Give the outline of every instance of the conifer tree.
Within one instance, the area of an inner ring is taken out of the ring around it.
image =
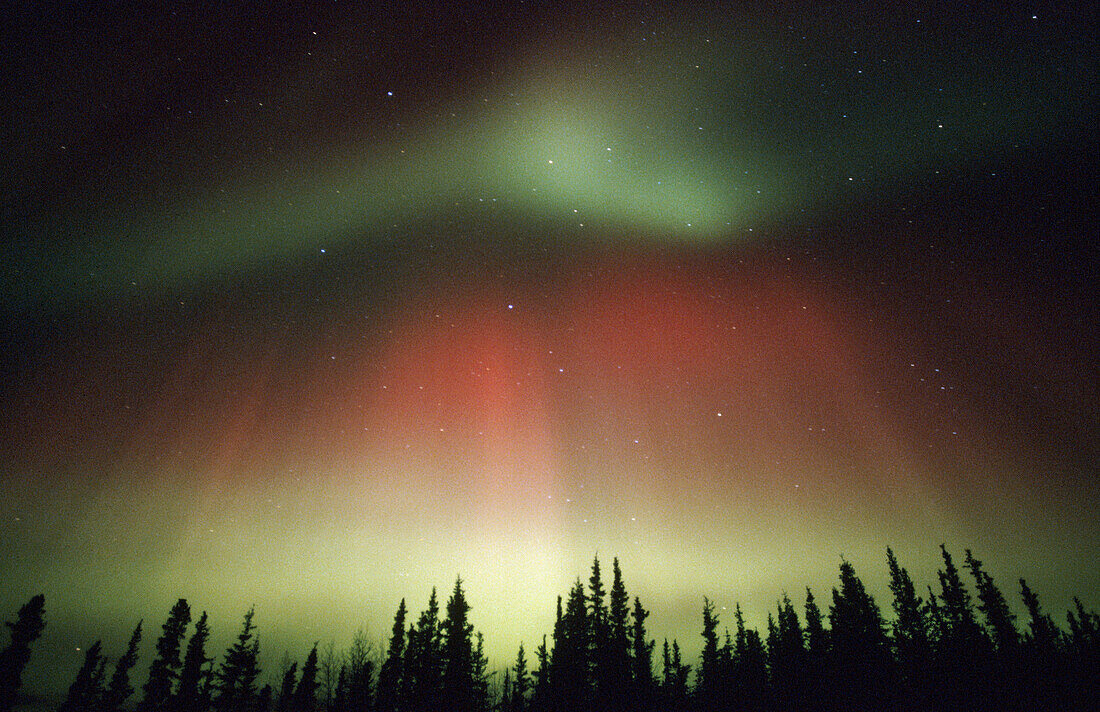
[[[213,701],[215,709],[219,712],[245,712],[252,703],[256,692],[254,685],[259,672],[257,659],[259,642],[254,639],[254,606],[245,614],[240,632],[235,643],[227,649],[215,681],[216,693]]]
[[[86,650],[84,661],[68,691],[66,698],[60,708],[58,712],[95,712],[99,707],[102,694],[102,675],[104,660],[101,649],[101,641],[97,640]]]
[[[768,707],[767,655],[758,631],[745,626],[742,612],[739,603],[735,608],[736,631],[735,644],[736,655],[726,664],[732,664],[734,687],[734,695],[741,708],[750,712],[761,712]]]
[[[714,605],[708,598],[704,597],[702,634],[703,640],[703,648],[701,654],[701,664],[697,673],[695,693],[700,710],[707,712],[716,709],[720,692],[721,666],[718,644],[717,629],[719,621],[714,609]]]
[[[859,709],[884,709],[890,688],[888,678],[890,671],[887,642],[880,612],[872,596],[867,593],[850,562],[843,560],[840,566],[840,589],[833,588],[833,602],[829,611],[832,669],[838,700]]]
[[[682,663],[681,655],[678,643],[674,638],[671,648],[665,638],[662,655],[663,671],[661,689],[661,699],[664,710],[678,711],[685,709],[688,703],[688,688],[687,681],[690,674],[690,666]]]
[[[602,643],[596,653],[596,699],[600,701],[599,707],[610,710],[637,709],[637,704],[631,697],[634,691],[632,683],[629,597],[626,591],[618,559],[613,558],[613,580],[609,595],[606,621]]]
[[[427,607],[420,615],[416,625],[409,628],[402,691],[403,702],[410,710],[435,709],[439,707],[441,678],[443,669],[442,660],[442,645],[437,592],[433,587]]]
[[[257,695],[254,708],[255,712],[271,712],[273,705],[273,690],[270,684],[265,684]]]
[[[139,621],[129,640],[126,651],[117,661],[111,678],[103,697],[103,712],[118,712],[133,692],[133,688],[130,682],[130,672],[136,663],[138,657],[137,650],[142,634],[142,621]]]
[[[946,626],[945,634],[957,644],[970,649],[972,653],[977,652],[985,641],[985,636],[975,618],[971,597],[961,579],[949,553],[941,543],[941,553],[945,566],[938,574],[941,585],[942,612]]]
[[[391,636],[388,647],[386,657],[380,669],[377,689],[376,708],[379,712],[397,712],[399,696],[402,684],[405,644],[405,628],[406,608],[405,599],[402,599],[395,615]]]
[[[31,644],[39,638],[44,628],[44,594],[39,594],[34,596],[18,610],[16,622],[4,622],[10,633],[10,641],[7,647],[0,651],[0,712],[8,712],[15,703],[22,680],[22,674],[31,656]]]
[[[777,706],[781,710],[790,710],[803,709],[807,703],[805,674],[806,656],[801,625],[789,597],[784,593],[782,600],[777,605],[777,615],[774,627],[769,624],[769,636],[768,649],[772,683],[775,693]]]
[[[893,633],[892,640],[896,661],[898,666],[903,697],[910,702],[913,708],[919,709],[929,705],[931,658],[931,649],[929,639],[929,623],[926,610],[922,600],[915,592],[915,587],[907,570],[899,565],[893,551],[887,547],[887,558],[890,575],[889,587],[893,595],[893,607],[895,618],[892,627]]]
[[[473,712],[475,699],[473,667],[472,625],[467,622],[470,608],[461,585],[462,581],[458,578],[446,606],[446,615],[442,627],[444,663],[442,685],[444,707],[455,712]]]
[[[489,690],[491,674],[488,670],[489,661],[484,652],[484,636],[479,630],[475,636],[472,671],[474,695],[474,709],[478,712],[488,712],[490,692]]]
[[[650,614],[642,605],[639,599],[636,595],[632,612],[631,647],[630,662],[632,666],[631,676],[633,680],[634,698],[633,702],[636,709],[645,711],[653,706],[655,689],[653,677],[652,660],[654,641],[648,640],[645,621]]]
[[[328,712],[347,712],[348,706],[348,667],[346,663],[340,665],[333,693],[332,700],[327,706]]]
[[[201,683],[204,675],[203,667],[213,659],[206,657],[205,645],[209,637],[206,611],[203,611],[195,626],[195,629],[188,643],[180,671],[176,693],[173,699],[173,708],[178,712],[201,712],[206,709],[208,700],[204,697]]]
[[[280,712],[291,712],[293,708],[293,695],[297,680],[297,662],[292,662],[286,669],[283,674],[280,686],[277,708]]]
[[[1025,698],[1030,709],[1066,709],[1068,701],[1068,673],[1061,655],[1061,634],[1049,616],[1043,612],[1038,597],[1028,585],[1025,579],[1020,578],[1021,596],[1028,614],[1028,628],[1023,641],[1023,663]]]
[[[504,676],[502,680],[501,687],[500,702],[498,708],[501,712],[512,712],[515,708],[515,701],[513,695],[511,680],[511,669],[506,668],[504,672]]]
[[[990,661],[991,643],[976,618],[971,598],[946,547],[942,543],[940,548],[945,567],[938,572],[941,590],[938,610],[932,609],[939,618],[936,669],[937,684],[936,696],[938,705],[951,709],[961,707],[984,707],[990,705]]]
[[[610,679],[611,669],[610,656],[611,658],[610,626],[605,587],[602,579],[600,563],[597,556],[593,562],[589,579],[588,610],[588,678],[594,694],[591,699],[597,712],[605,711],[611,703],[611,698],[616,692]]]
[[[973,557],[971,550],[966,549],[966,564],[975,579],[979,602],[979,607],[984,617],[996,650],[1005,655],[1015,650],[1019,640],[1018,633],[1015,627],[1015,617],[1001,592],[989,574],[983,570],[981,561]]]
[[[301,675],[294,690],[292,697],[292,712],[315,712],[317,705],[317,691],[320,685],[317,679],[318,669],[318,661],[317,644],[315,642],[302,667]]]
[[[523,712],[527,706],[527,693],[530,682],[523,643],[521,642],[518,650],[516,660],[510,672],[514,675],[510,698],[510,707],[513,712]]]
[[[536,650],[537,667],[534,674],[534,686],[531,703],[531,709],[541,712],[546,709],[549,704],[550,698],[550,657],[547,647],[547,640],[545,634]],[[558,597],[560,612],[560,596]]]
[[[1019,582],[1021,587],[1021,596],[1029,616],[1028,642],[1037,650],[1046,653],[1052,651],[1059,638],[1057,629],[1049,615],[1043,612],[1038,597],[1030,588],[1025,579],[1021,578]]]
[[[816,669],[821,669],[829,647],[828,635],[823,625],[823,615],[818,606],[811,590],[808,586],[806,590],[805,613],[805,633],[807,653],[810,665]]]
[[[166,621],[162,628],[162,633],[156,644],[155,651],[156,656],[151,663],[148,678],[143,688],[144,696],[138,709],[150,712],[159,711],[165,709],[172,690],[173,683],[179,673],[181,644],[190,620],[190,608],[186,600],[182,598],[173,606]]]
[[[579,578],[571,590],[563,612],[557,622],[554,648],[552,653],[550,681],[552,688],[551,708],[563,712],[568,709],[589,710],[591,705],[590,664],[590,618],[588,610],[588,599]]]
[[[666,637],[663,642],[662,651],[662,671],[660,685],[660,697],[663,707],[670,705],[668,700],[672,677],[670,648],[669,643]]]
[[[1067,643],[1072,656],[1072,662],[1070,668],[1070,683],[1074,692],[1070,708],[1087,709],[1090,702],[1100,699],[1100,615],[1086,611],[1079,598],[1074,597],[1074,610],[1067,611],[1067,622],[1071,631]]]

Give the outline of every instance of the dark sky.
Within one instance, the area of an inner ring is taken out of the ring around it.
[[[495,663],[551,629],[554,601],[598,554],[620,557],[628,588],[652,609],[652,633],[679,637],[693,652],[702,597],[742,604],[757,626],[783,591],[828,590],[844,553],[885,605],[885,547],[891,544],[920,581],[933,581],[939,542],[974,551],[1006,585],[1024,575],[1057,613],[1077,594],[1094,607],[1100,591],[1100,396],[1097,375],[1097,85],[1095,12],[1075,5],[1009,3],[978,11],[953,3],[841,6],[781,2],[766,11],[732,5],[386,4],[293,3],[87,8],[16,9],[3,24],[2,251],[0,255],[0,611],[44,591],[50,624],[29,674],[32,687],[71,676],[96,636],[117,652],[137,619],[160,620],[178,596],[210,612],[217,640],[227,639],[254,602],[268,666],[321,638],[345,645],[360,624],[380,638],[402,595],[417,603],[461,573]]]

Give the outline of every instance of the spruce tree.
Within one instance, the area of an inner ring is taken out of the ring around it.
[[[739,702],[739,707],[748,712],[763,712],[768,705],[767,655],[758,631],[745,626],[742,612],[739,603],[735,608],[736,631],[735,644],[736,655],[731,661],[733,669],[732,678],[734,682],[734,699]]]
[[[303,665],[301,674],[292,696],[292,712],[314,712],[317,705],[316,697],[319,684],[317,679],[318,669],[318,661],[317,644],[315,642]]]
[[[510,671],[514,675],[510,697],[510,709],[514,712],[525,712],[527,705],[527,692],[529,685],[529,678],[523,643],[521,641],[514,665]]]
[[[117,661],[111,678],[103,697],[103,712],[118,712],[133,692],[133,688],[130,682],[130,673],[138,658],[137,650],[142,634],[142,621],[139,621],[129,640],[126,651]]]
[[[936,668],[937,683],[935,695],[940,706],[951,709],[963,707],[985,709],[992,705],[990,685],[991,643],[976,619],[972,600],[946,547],[941,544],[941,554],[945,567],[938,572],[941,590],[939,605],[932,613],[939,617]]]
[[[610,678],[612,664],[611,659],[610,624],[604,584],[602,580],[600,563],[597,556],[593,562],[589,580],[588,609],[588,678],[592,687],[592,694],[593,709],[600,712],[608,709],[616,692]]]
[[[278,697],[277,708],[279,712],[291,712],[293,708],[293,695],[297,680],[297,662],[291,662],[284,672],[281,680],[279,696]]]
[[[688,680],[691,670],[691,666],[683,663],[680,649],[677,640],[673,640],[670,653],[667,638],[664,647],[665,656],[668,660],[664,670],[663,681],[663,702],[665,709],[675,711],[684,710],[687,706],[689,697]]]
[[[803,640],[803,632],[798,617],[788,596],[785,592],[782,599],[777,605],[776,622],[773,626],[769,615],[769,635],[768,650],[772,682],[775,693],[777,707],[781,710],[792,710],[803,709],[807,703],[805,671],[806,661],[806,653]]]
[[[439,708],[441,679],[443,669],[442,649],[437,589],[433,588],[426,609],[421,612],[416,625],[409,629],[404,674],[402,681],[402,695],[407,708],[417,710]]]
[[[444,708],[456,712],[474,712],[475,696],[474,684],[472,636],[473,628],[468,621],[470,607],[465,597],[460,576],[456,581],[453,591],[446,605],[446,616],[442,624],[443,654],[444,664],[442,682],[442,696]]]
[[[720,693],[721,667],[718,644],[717,629],[719,621],[712,602],[704,596],[702,637],[703,641],[703,648],[701,654],[701,664],[697,674],[695,692],[700,710],[707,712],[716,709]]]
[[[655,687],[653,678],[652,659],[654,641],[648,639],[645,621],[650,614],[642,605],[639,598],[635,596],[632,614],[631,645],[630,663],[632,667],[631,675],[633,680],[633,700],[634,708],[643,711],[652,708],[655,696]]]
[[[579,578],[571,590],[564,610],[556,625],[555,643],[551,658],[552,708],[556,710],[587,710],[591,709],[590,640],[590,618],[588,610],[588,599]]]
[[[180,671],[176,693],[173,699],[173,708],[178,712],[202,712],[207,706],[208,700],[203,696],[202,683],[204,675],[203,667],[212,660],[206,656],[205,646],[209,636],[209,628],[207,622],[207,614],[204,610],[195,625],[195,629],[187,645]]]
[[[181,644],[190,620],[190,608],[186,600],[181,598],[172,608],[166,621],[162,628],[162,633],[156,644],[155,651],[156,655],[150,666],[148,679],[143,687],[144,696],[138,709],[150,712],[165,710],[171,693],[173,684],[179,673]]]
[[[945,566],[938,574],[941,585],[942,614],[946,625],[945,635],[963,650],[969,649],[972,655],[985,647],[987,640],[975,618],[971,596],[962,581],[949,553],[941,543],[941,553]]]
[[[915,587],[907,570],[899,565],[893,551],[887,547],[887,558],[890,575],[889,587],[893,595],[892,605],[895,617],[892,627],[893,633],[892,642],[899,671],[903,697],[910,702],[915,709],[927,706],[930,692],[931,650],[929,639],[929,623],[926,609],[922,600],[915,592]]]
[[[216,690],[213,702],[215,710],[219,712],[245,712],[252,703],[256,691],[254,687],[255,680],[258,674],[257,649],[258,641],[254,641],[254,606],[246,612],[236,642],[227,649],[214,683]]]
[[[406,605],[403,598],[395,615],[391,636],[388,647],[386,657],[380,669],[377,689],[376,708],[379,712],[397,712],[399,696],[402,684],[405,644],[405,629]]]
[[[637,703],[632,698],[632,683],[629,597],[625,589],[618,558],[613,558],[613,580],[609,595],[604,637],[596,658],[598,665],[596,681],[596,696],[604,709],[612,710],[637,709]]]
[[[838,699],[842,705],[847,704],[859,709],[885,709],[890,688],[890,661],[883,621],[879,609],[848,561],[842,560],[840,567],[840,589],[833,588],[833,602],[829,611],[832,668]]]
[[[815,600],[811,589],[806,587],[806,599],[804,608],[805,614],[805,629],[806,647],[810,666],[816,669],[822,669],[829,646],[828,636],[823,624],[823,615]]]
[[[60,708],[58,712],[94,712],[98,709],[102,694],[102,679],[101,675],[104,659],[101,649],[101,641],[97,640],[86,650],[84,661],[68,691],[66,698]]]
[[[1013,653],[1020,639],[1014,624],[1015,617],[1001,592],[989,574],[983,570],[981,561],[973,557],[971,550],[966,549],[966,564],[975,579],[979,602],[979,607],[984,617],[996,650],[1003,655]]]
[[[541,712],[547,709],[550,703],[551,686],[550,681],[550,655],[547,648],[547,639],[545,635],[536,650],[537,667],[534,676],[534,686],[531,703],[531,709]],[[560,611],[560,595],[558,599]]]
[[[1038,597],[1030,588],[1025,579],[1020,578],[1021,596],[1029,616],[1028,642],[1037,650],[1048,655],[1054,648],[1060,637],[1051,617],[1043,612]]]
[[[39,638],[44,628],[44,594],[39,594],[34,596],[18,610],[16,622],[4,622],[10,633],[10,641],[7,647],[0,651],[0,712],[8,712],[15,703],[22,680],[22,674],[30,658],[31,652],[31,644]]]
[[[273,705],[273,690],[270,684],[265,684],[256,696],[253,708],[253,712],[271,712]]]
[[[475,636],[475,641],[473,653],[472,675],[473,681],[474,700],[473,707],[478,712],[488,712],[490,692],[489,690],[491,674],[488,669],[489,662],[484,650],[484,636],[479,630]]]
[[[1031,709],[1067,709],[1069,700],[1068,671],[1061,650],[1061,634],[1051,618],[1043,612],[1039,599],[1022,577],[1019,581],[1021,588],[1021,596],[1028,614],[1028,629],[1023,641],[1022,662],[1026,705]]]

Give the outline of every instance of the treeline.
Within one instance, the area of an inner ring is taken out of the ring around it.
[[[320,654],[315,644],[303,661],[284,664],[277,688],[263,684],[252,609],[246,613],[236,641],[217,658],[208,654],[209,626],[204,611],[191,627],[192,611],[183,598],[172,608],[156,641],[147,678],[139,693],[130,681],[143,633],[139,622],[124,653],[110,666],[99,641],[89,647],[59,712],[359,712],[642,712],[935,711],[1092,710],[1100,699],[1100,615],[1086,610],[1077,598],[1063,629],[1042,608],[1038,597],[1022,578],[1018,587],[1027,618],[1018,622],[1004,594],[968,549],[965,555],[968,584],[943,546],[938,582],[919,593],[908,572],[887,548],[891,615],[885,616],[848,561],[843,561],[826,612],[808,588],[800,612],[784,593],[762,631],[746,626],[738,604],[730,621],[722,621],[710,599],[702,600],[702,654],[694,661],[684,660],[678,641],[663,640],[658,651],[645,626],[649,614],[638,598],[629,597],[616,559],[609,588],[596,559],[585,586],[579,578],[564,599],[559,596],[553,633],[539,641],[530,661],[523,643],[507,671],[491,673],[483,649],[484,637],[469,623],[470,606],[459,578],[441,612],[435,590],[414,622],[403,599],[397,610],[386,650],[377,656],[360,634],[343,655]],[[16,621],[7,623],[12,641],[0,654],[0,712],[11,710],[32,645],[44,628],[44,598],[39,594],[21,608]]]

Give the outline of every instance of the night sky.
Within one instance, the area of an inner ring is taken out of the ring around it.
[[[308,2],[290,9],[254,3],[87,10],[82,2],[14,12],[3,22],[0,302],[0,610],[6,620],[34,593],[46,593],[48,625],[26,677],[31,687],[64,689],[96,637],[117,657],[137,619],[146,619],[145,652],[177,597],[210,612],[218,651],[254,603],[266,670],[276,671],[284,651],[301,660],[315,639],[346,645],[358,626],[380,641],[402,596],[415,612],[461,573],[494,666],[551,632],[555,600],[593,560],[619,556],[628,590],[653,611],[649,631],[697,651],[704,594],[760,625],[785,590],[800,604],[805,585],[826,598],[844,554],[887,610],[885,546],[891,545],[919,584],[933,583],[940,545],[973,550],[1014,601],[1023,575],[1060,622],[1073,594],[1100,605],[1100,345],[1097,290],[1097,39],[1094,10],[1065,3],[1000,3],[988,10],[904,3],[838,10],[821,3],[779,3],[766,12],[731,4],[694,6],[540,3],[350,6]]]

